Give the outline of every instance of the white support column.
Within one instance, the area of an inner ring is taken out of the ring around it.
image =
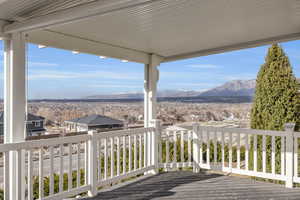
[[[159,74],[158,67],[162,61],[162,57],[152,54],[150,56],[150,63],[145,65],[144,76],[145,74],[144,81],[144,126],[149,128],[151,120],[156,119],[156,111],[157,95],[156,97],[157,89],[157,83],[159,79]]]
[[[25,55],[25,44],[24,35],[20,33],[13,33],[10,37],[5,39],[4,60],[4,123],[4,143],[13,143],[25,141],[26,134],[25,125],[26,89],[26,80],[25,82],[26,75],[25,62],[26,64]],[[10,152],[9,159],[10,166],[9,173],[9,199],[12,200],[25,198],[25,173],[24,169],[25,165],[24,152]]]
[[[150,55],[149,56],[149,64],[146,64],[145,67],[144,74],[145,72],[144,83],[144,127],[149,127],[153,126],[152,121],[156,119],[156,109],[157,95],[156,97],[157,89],[157,83],[159,79],[159,72],[157,68],[160,64],[162,60],[162,58],[156,55],[152,54]],[[148,167],[149,166],[154,164],[154,161],[152,155],[154,155],[154,151],[156,151],[157,150],[152,148],[157,145],[153,142],[155,142],[154,133],[148,132],[147,135],[147,159],[146,158]],[[155,169],[154,171],[149,173],[156,173]]]

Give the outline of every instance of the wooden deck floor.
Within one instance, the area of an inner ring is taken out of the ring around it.
[[[249,178],[244,178],[214,174],[200,173],[196,174],[191,172],[178,171],[180,172],[174,172],[162,173],[158,175],[149,177],[139,181],[116,188],[100,192],[95,198],[89,198],[89,200],[156,200],[160,199],[185,200],[193,200],[197,199],[206,200],[225,200],[236,199],[271,200],[300,199],[300,189],[288,189],[281,185],[256,181]]]

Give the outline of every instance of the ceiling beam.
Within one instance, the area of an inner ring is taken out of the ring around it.
[[[92,54],[100,56],[104,56],[109,57],[120,59],[127,60],[140,63],[149,64],[149,55],[148,53],[122,47],[100,42],[78,37],[49,30],[39,30],[41,31],[36,31],[28,33],[27,40],[29,42],[42,45],[74,51],[78,51],[82,53]]]
[[[271,44],[273,43],[284,42],[295,40],[299,40],[300,38],[300,32],[296,33],[295,33],[283,35],[252,41],[245,42],[231,45],[214,48],[193,52],[176,55],[167,57],[161,62],[170,62],[185,59],[209,55],[222,53],[237,50],[256,47]]]
[[[8,24],[8,22],[4,20],[1,20],[0,18],[0,40],[2,40],[10,37],[10,35],[9,34],[5,34],[3,28],[4,30],[4,26]]]
[[[86,19],[95,16],[103,15],[108,13],[143,5],[148,4],[155,1],[161,1],[159,0],[101,0],[78,6],[61,11],[56,12],[45,16],[37,17],[27,20],[20,22],[15,22],[8,25],[3,28],[5,33],[21,32],[26,32],[38,29],[49,28],[55,26],[69,23]]]

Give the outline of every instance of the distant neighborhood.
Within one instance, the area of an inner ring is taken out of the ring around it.
[[[45,122],[45,118],[41,116],[33,115],[35,114],[28,113],[26,119],[26,124],[27,136],[38,136],[43,135],[46,133],[46,129],[44,127]],[[4,134],[4,111],[0,112],[0,136],[3,136]]]

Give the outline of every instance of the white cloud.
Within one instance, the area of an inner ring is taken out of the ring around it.
[[[242,80],[246,80],[255,79],[257,75],[256,73],[234,73],[233,75],[229,75],[223,72],[212,72],[208,71],[190,72],[191,71],[185,72],[186,71],[181,72],[177,72],[173,71],[174,72],[161,72],[160,75],[160,80],[169,79],[177,81],[177,80],[181,78],[181,77],[186,79],[187,78],[195,80],[199,80],[206,81],[206,80],[211,82],[211,80],[220,81]]]
[[[96,68],[103,67],[107,67],[100,64],[99,65],[87,64],[79,64],[76,66],[83,67],[92,67],[93,68],[98,67]]]
[[[176,79],[176,80],[181,77],[193,77],[197,76],[202,75],[202,72],[197,73],[191,72],[174,71],[160,71],[160,80],[167,79]]]
[[[239,80],[247,80],[256,79],[257,74],[246,74],[240,73],[242,74],[232,75],[233,76],[227,75],[221,76],[219,77],[226,81]]]
[[[119,84],[95,84],[91,85],[88,85],[88,87],[95,88],[128,88],[135,89],[142,88],[143,86],[143,84],[139,85],[135,85]]]
[[[176,83],[174,84],[180,86],[184,86],[199,87],[212,87],[216,86],[216,84],[210,83]]]
[[[121,73],[105,71],[96,71],[76,72],[71,72],[52,70],[35,70],[29,73],[29,80],[50,79],[88,79],[92,78],[103,79],[127,80],[138,80],[142,78],[142,74],[136,73]]]
[[[56,63],[52,63],[44,62],[30,62],[28,63],[29,67],[36,67],[34,66],[43,67],[51,67],[60,66]]]
[[[201,69],[216,69],[220,68],[220,66],[212,64],[189,64],[191,65],[187,65],[187,67]]]

